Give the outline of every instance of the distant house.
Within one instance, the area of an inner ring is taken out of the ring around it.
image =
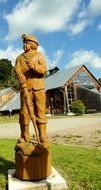
[[[85,65],[80,65],[78,66],[69,68],[65,70],[60,71],[57,67],[53,68],[50,69],[52,70],[48,70],[48,74],[46,74],[45,82],[46,90],[46,113],[49,114],[67,114],[70,112],[70,108],[72,101],[79,99],[82,100],[86,108],[86,111],[90,113],[91,112],[100,112],[101,110],[101,84],[92,74],[87,68]],[[11,111],[15,113],[15,112],[19,112],[20,108],[20,93],[14,89],[13,88],[9,88],[0,91],[0,112],[4,112]]]
[[[15,113],[19,113],[20,107],[20,92],[18,93],[8,101],[5,105],[0,108],[0,112],[5,113],[10,113],[8,114]]]
[[[20,93],[15,89],[11,87],[9,88],[5,88],[7,89],[0,90],[0,111],[1,113],[5,112],[4,113],[10,112],[14,111],[12,112],[17,111],[21,110],[20,109]]]
[[[17,90],[11,87],[1,90],[0,91],[0,107],[1,107],[6,104],[9,100],[17,94]]]

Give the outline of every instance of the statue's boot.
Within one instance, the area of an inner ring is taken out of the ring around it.
[[[38,123],[37,125],[39,133],[40,145],[41,145],[45,148],[48,148],[49,147],[49,143],[48,138],[46,132],[46,124],[40,124]]]
[[[21,131],[21,139],[22,137],[25,141],[29,142],[31,138],[29,131],[29,125],[20,125]]]

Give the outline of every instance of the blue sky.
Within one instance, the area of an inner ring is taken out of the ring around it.
[[[21,36],[23,33],[32,34],[36,35],[39,41],[39,51],[42,51],[45,55],[47,62],[48,67],[58,66],[60,69],[64,69],[81,64],[85,64],[92,73],[96,78],[101,78],[101,0],[39,0],[4,0],[0,0],[0,59],[6,58],[12,61],[12,65],[14,65],[16,56],[22,52],[22,41]]]

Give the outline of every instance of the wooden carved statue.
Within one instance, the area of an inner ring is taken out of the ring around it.
[[[16,175],[19,178],[23,180],[38,180],[43,179],[50,175],[51,173],[51,168],[50,149],[48,139],[46,132],[46,125],[47,121],[45,113],[45,104],[46,100],[45,91],[44,76],[47,69],[46,66],[46,62],[44,57],[42,53],[38,52],[37,50],[39,43],[36,37],[31,35],[24,34],[22,35],[23,43],[23,48],[24,52],[16,58],[15,71],[20,84],[21,103],[21,107],[19,120],[21,132],[21,137],[18,141],[15,147],[15,151]],[[32,140],[30,135],[29,128],[30,121],[32,121],[35,132],[36,138],[36,140]]]

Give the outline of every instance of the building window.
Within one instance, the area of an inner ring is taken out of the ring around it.
[[[74,80],[73,78],[73,83],[77,84],[78,85],[86,88],[92,90],[96,92],[98,92],[98,90],[92,79],[89,77],[85,71],[82,71],[82,72],[78,74],[78,75]]]

